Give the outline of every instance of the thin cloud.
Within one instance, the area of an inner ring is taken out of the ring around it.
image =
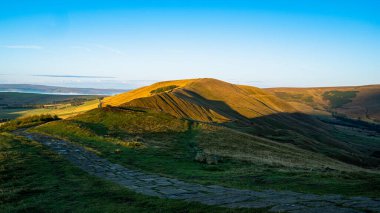
[[[2,47],[4,47],[10,49],[43,49],[43,47],[38,45],[6,45]]]
[[[39,77],[43,77],[60,78],[104,78],[102,79],[107,78],[114,78],[116,77],[106,76],[93,76],[77,75],[31,75],[34,76]]]

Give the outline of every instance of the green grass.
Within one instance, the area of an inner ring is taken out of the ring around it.
[[[313,97],[305,94],[293,94],[285,92],[275,92],[275,95],[280,98],[287,101],[292,101],[304,103],[311,104],[315,103],[314,102]]]
[[[15,119],[19,117],[20,117],[20,112],[26,111],[29,110],[35,110],[32,108],[10,108],[12,109],[6,108],[0,108],[0,119]]]
[[[173,85],[168,85],[170,86],[161,87],[157,89],[151,91],[150,93],[152,94],[156,94],[164,92],[170,91],[178,87],[179,86]]]
[[[356,168],[342,164],[326,157],[322,158],[305,153],[299,158],[293,158],[303,161],[321,160],[322,167],[296,166],[292,164],[285,164],[271,163],[267,160],[259,161],[249,161],[257,155],[268,153],[261,158],[269,157],[275,158],[279,155],[284,155],[284,161],[288,158],[292,159],[291,153],[298,155],[291,149],[288,154],[281,151],[287,147],[277,148],[281,150],[277,154],[274,146],[264,150],[265,144],[261,145],[253,140],[244,142],[227,137],[234,132],[228,132],[221,135],[205,132],[201,125],[192,124],[169,116],[164,114],[156,115],[152,112],[138,112],[116,109],[105,109],[101,110],[95,110],[74,119],[55,122],[40,126],[33,130],[61,137],[90,148],[103,157],[131,168],[142,169],[146,171],[202,184],[217,184],[231,187],[260,190],[267,189],[289,190],[322,194],[330,193],[334,194],[376,196],[380,195],[380,175]],[[201,149],[207,150],[211,153],[221,154],[225,150],[234,150],[237,154],[239,150],[249,150],[243,154],[253,152],[251,156],[245,160],[239,156],[229,155],[222,156],[222,161],[216,165],[208,165],[194,161],[195,153]],[[137,136],[144,138],[144,147],[134,148],[120,146],[119,142]],[[157,128],[153,129],[147,124],[154,124]],[[226,138],[227,140],[219,140],[218,137]],[[240,148],[231,145],[241,144]],[[208,142],[198,138],[207,138]],[[212,134],[207,137],[201,134]],[[116,149],[121,150],[116,154]]]
[[[27,93],[7,92],[0,92],[0,119],[15,119],[20,117],[24,117],[34,115],[48,114],[57,115],[63,118],[75,115],[86,111],[92,109],[97,108],[98,102],[97,98],[102,96],[90,95],[62,95],[40,94]],[[51,104],[55,106],[51,108],[40,108],[46,104]]]
[[[68,108],[71,110],[76,107],[80,107],[74,105],[80,105],[85,102],[99,98],[101,96],[91,95],[64,95],[42,94],[27,93],[9,92],[0,92],[0,119],[14,119],[24,115],[49,114],[53,111],[58,113],[54,113],[59,115],[60,111],[56,109],[52,109],[40,108],[46,104],[55,104],[57,108],[61,108],[61,112],[64,108]]]
[[[98,107],[98,100],[92,100],[84,102],[82,105],[76,106],[65,106],[61,108],[53,109],[46,108],[34,109],[19,111],[12,113],[18,115],[18,117],[25,117],[29,116],[45,114],[49,114],[56,115],[62,118],[65,118],[79,114]]]
[[[65,95],[43,94],[27,93],[11,92],[0,92],[0,101],[2,105],[7,105],[11,106],[16,105],[38,105],[45,104],[64,103],[68,103],[78,101],[92,100],[100,97],[101,96],[91,95]]]
[[[242,211],[249,212],[253,210],[232,210],[193,203],[189,203],[173,200],[162,199],[140,195],[118,185],[110,183],[89,175],[77,168],[73,166],[59,156],[45,148],[38,143],[7,133],[0,133],[0,211],[3,212],[238,212]],[[258,209],[257,212],[263,212]]]
[[[44,123],[56,120],[60,120],[59,119],[55,114],[54,116],[46,114],[47,115],[38,115],[27,117],[9,121],[4,123],[0,126],[0,132],[11,131],[13,131],[21,128],[25,128],[38,125]]]
[[[322,95],[324,99],[329,101],[330,107],[334,109],[337,108],[341,107],[346,104],[351,102],[353,98],[355,98],[358,91],[328,91],[324,93]]]

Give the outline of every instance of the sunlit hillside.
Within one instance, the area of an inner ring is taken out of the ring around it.
[[[114,96],[109,97],[104,100],[104,105],[119,106],[131,106],[151,108],[164,111],[178,117],[183,117],[203,121],[213,121],[222,122],[238,120],[247,121],[247,119],[284,112],[296,112],[290,105],[278,98],[258,88],[253,87],[236,85],[214,79],[209,79],[205,78],[163,82],[158,83],[129,92]],[[167,86],[172,86],[172,89],[164,90]],[[154,92],[162,88],[162,92]]]

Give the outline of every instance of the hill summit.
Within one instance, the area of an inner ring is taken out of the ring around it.
[[[166,112],[177,117],[192,119],[197,121],[212,122],[247,121],[254,118],[278,113],[291,112],[295,112],[294,108],[285,102],[270,93],[255,87],[231,84],[220,80],[209,78],[202,78],[198,79],[193,79],[170,81],[161,82],[148,86],[107,98],[103,101],[105,105],[118,106],[129,106],[153,109]]]

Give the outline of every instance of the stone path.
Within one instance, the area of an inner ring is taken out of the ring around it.
[[[339,195],[318,195],[292,192],[290,191],[276,191],[270,190],[262,191],[242,190],[213,185],[207,186],[192,183],[188,183],[175,179],[128,169],[120,165],[105,160],[77,145],[58,139],[33,133],[19,132],[19,134],[41,143],[63,156],[72,163],[90,174],[113,182],[124,186],[138,193],[163,198],[176,199],[199,202],[204,204],[222,206],[230,208],[267,208],[271,212],[289,212],[296,213],[300,212],[333,213],[380,212],[380,199],[373,199],[365,197],[356,197],[346,198]]]

